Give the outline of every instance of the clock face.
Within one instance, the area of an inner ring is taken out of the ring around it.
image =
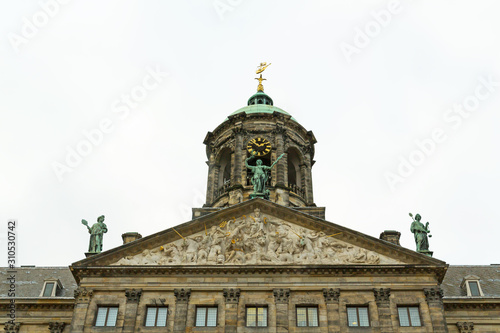
[[[247,149],[250,154],[257,156],[263,156],[268,154],[271,150],[271,143],[267,140],[264,138],[257,137],[249,141],[247,145]]]

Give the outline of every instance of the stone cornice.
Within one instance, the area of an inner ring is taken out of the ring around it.
[[[448,311],[466,309],[476,309],[483,310],[496,309],[500,309],[500,298],[449,298],[443,297],[443,304],[444,308]]]
[[[75,299],[69,299],[49,301],[43,300],[44,301],[31,299],[29,300],[17,299],[16,297],[15,302],[17,311],[30,310],[64,310],[73,311],[75,303]],[[0,300],[0,309],[5,311],[10,309],[10,300]]]
[[[212,265],[198,265],[194,266],[184,265],[173,265],[171,266],[121,266],[91,267],[73,268],[73,273],[78,281],[83,277],[118,276],[133,276],[137,275],[146,276],[166,276],[191,275],[208,275],[214,277],[229,274],[233,275],[264,274],[308,275],[343,276],[348,276],[364,274],[371,275],[434,275],[439,281],[443,277],[446,271],[446,267],[442,267],[413,265],[303,265],[299,266],[295,265],[226,265],[222,266]]]

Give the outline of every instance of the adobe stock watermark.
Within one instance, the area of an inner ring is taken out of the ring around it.
[[[72,0],[41,0],[39,3],[40,9],[35,12],[31,17],[22,16],[22,23],[20,33],[9,32],[7,35],[9,42],[15,51],[19,54],[21,46],[27,44],[31,40],[37,36],[40,30],[47,26],[51,19],[55,17],[60,12],[61,6],[68,4]]]
[[[219,17],[222,22],[225,18],[225,15],[230,12],[234,11],[243,1],[244,0],[214,0],[213,5],[213,6]]]
[[[415,172],[417,167],[423,164],[436,150],[438,144],[445,142],[449,137],[444,126],[434,128],[428,137],[421,140],[414,140],[416,148],[411,151],[407,156],[399,155],[399,163],[394,172],[386,172],[384,176],[388,185],[392,192],[394,192],[398,184],[402,183]],[[443,120],[448,127],[455,131],[461,127],[464,120],[469,118],[473,112],[478,110],[481,102],[491,97],[492,94],[496,92],[497,87],[500,87],[500,82],[496,81],[492,75],[478,78],[479,82],[473,93],[465,97],[460,103],[456,103],[450,108],[443,113]]]
[[[51,165],[54,173],[59,181],[63,182],[63,176],[67,173],[72,173],[83,161],[85,157],[91,154],[94,148],[102,144],[106,135],[112,133],[116,123],[109,117],[105,117],[101,119],[96,127],[89,130],[83,130],[82,133],[83,138],[73,147],[69,146],[66,147],[66,156],[62,162],[57,161],[53,161]],[[166,72],[162,72],[156,65],[156,68],[146,67],[146,74],[143,78],[141,83],[132,87],[129,92],[123,94],[111,104],[111,111],[117,115],[119,119],[124,120],[130,115],[130,111],[139,107],[140,102],[144,101],[151,92],[159,87],[165,78],[170,75]]]
[[[401,2],[398,0],[392,0],[388,2],[386,9],[382,9],[378,11],[372,11],[369,15],[373,18],[364,24],[363,29],[357,26],[353,29],[355,33],[353,38],[352,43],[342,42],[339,45],[341,51],[348,64],[351,63],[354,55],[358,54],[370,44],[374,38],[380,35],[382,29],[388,26],[392,21],[393,17],[401,12]]]

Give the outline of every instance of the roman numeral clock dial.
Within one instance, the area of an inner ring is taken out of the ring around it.
[[[267,140],[264,138],[257,137],[257,138],[252,139],[248,142],[247,147],[247,151],[251,154],[257,156],[262,156],[266,155],[271,152],[271,143]]]

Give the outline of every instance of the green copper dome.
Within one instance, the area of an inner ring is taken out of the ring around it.
[[[290,115],[290,114],[283,110],[277,107],[270,105],[261,104],[257,104],[255,105],[251,105],[244,107],[241,108],[232,113],[231,115],[235,115],[239,113],[245,112],[247,114],[263,113],[267,113],[271,114],[275,112],[278,112],[286,115]],[[295,121],[297,120],[292,117],[290,118]]]
[[[266,94],[262,91],[259,91],[253,95],[248,99],[247,106],[239,109],[230,114],[235,115],[239,113],[245,112],[247,114],[266,113],[271,114],[277,112],[287,115],[291,115],[283,110],[277,107],[273,106],[273,100]],[[292,116],[291,119],[297,122]]]

